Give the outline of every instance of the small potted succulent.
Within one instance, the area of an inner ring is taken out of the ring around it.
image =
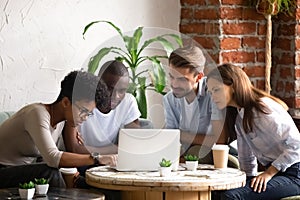
[[[35,186],[34,182],[30,181],[31,182],[20,183],[19,186],[19,194],[22,200],[23,199],[32,199],[34,195],[35,191]]]
[[[170,160],[165,160],[167,159],[163,158],[162,159],[159,163],[160,166],[159,170],[160,172],[160,176],[165,177],[165,176],[169,176],[171,173],[172,168],[171,166],[172,164]]]
[[[199,157],[196,155],[188,154],[184,156],[186,166],[187,170],[194,171],[197,169],[198,165]]]
[[[49,186],[49,180],[44,178],[38,178],[40,179],[35,178],[35,184],[36,194],[43,195],[47,194]]]

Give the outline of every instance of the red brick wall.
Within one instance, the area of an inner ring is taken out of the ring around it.
[[[297,21],[295,17],[287,16],[282,14],[272,18],[273,24],[272,58],[273,65],[272,68],[272,85],[273,89],[272,94],[279,96],[292,108],[300,108],[300,104],[297,102],[300,94],[297,90],[297,78],[300,78],[300,76],[297,77],[297,65],[299,66],[299,63],[297,64],[297,45],[296,47],[297,39],[297,35],[300,35],[296,32],[297,26]]]
[[[191,37],[204,47],[214,60],[218,64],[229,62],[244,68],[254,85],[260,89],[264,89],[265,57],[265,45],[267,21],[263,15],[257,13],[254,7],[250,7],[247,0],[181,0],[181,14],[180,31],[185,34]],[[272,94],[281,98],[292,108],[300,108],[300,81],[297,85],[297,81],[300,77],[300,38],[298,38],[300,34],[300,28],[299,24],[300,14],[300,8],[295,11],[295,17],[288,17],[284,15],[280,15],[272,18],[273,25],[272,44],[272,73],[271,78]],[[298,5],[300,5],[300,0],[298,0]]]

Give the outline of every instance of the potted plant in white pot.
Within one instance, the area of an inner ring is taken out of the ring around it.
[[[34,195],[35,191],[35,185],[31,180],[30,182],[22,183],[19,184],[19,194],[22,200],[23,199],[32,199]]]
[[[99,66],[100,60],[110,53],[116,55],[115,59],[124,63],[129,69],[131,82],[127,92],[131,93],[136,98],[141,115],[141,118],[147,118],[147,110],[146,89],[150,88],[161,94],[165,94],[166,78],[166,74],[161,62],[161,59],[167,59],[169,54],[175,49],[182,46],[182,40],[180,36],[175,34],[168,34],[168,33],[153,37],[146,40],[142,43],[143,27],[138,27],[134,32],[132,36],[125,35],[122,30],[110,21],[101,20],[89,23],[84,29],[83,36],[84,36],[89,28],[96,23],[106,23],[113,27],[117,31],[123,42],[121,46],[104,47],[97,51],[95,55],[91,57],[88,63],[88,72],[95,73]],[[155,52],[154,55],[145,54],[145,51],[151,49],[151,45],[155,43],[160,44],[163,48],[165,54],[157,55]],[[146,69],[139,67],[148,60],[152,65],[152,70]],[[151,78],[151,83],[147,84],[146,80],[149,73]],[[169,38],[177,44],[176,48]],[[125,45],[125,49],[121,48]]]
[[[35,184],[36,194],[43,195],[47,194],[49,187],[49,180],[44,178],[38,178],[40,179],[35,178]]]
[[[187,170],[194,171],[196,170],[198,166],[199,158],[197,155],[188,154],[184,156],[186,166]]]
[[[160,168],[159,167],[160,176],[164,177],[169,176],[170,176],[172,168],[171,166],[172,164],[170,160],[166,160],[165,158],[161,158],[163,159],[159,162]]]

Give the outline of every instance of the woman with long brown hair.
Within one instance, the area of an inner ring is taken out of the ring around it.
[[[245,171],[247,176],[247,181],[245,187],[225,191],[221,193],[221,199],[278,199],[289,196],[300,194],[300,134],[293,120],[287,111],[287,107],[285,103],[279,99],[264,92],[254,87],[246,74],[240,67],[229,64],[223,64],[212,70],[207,76],[207,84],[213,100],[219,109],[225,109],[228,105],[237,109],[236,115],[226,115],[227,118],[233,118],[233,120],[226,120],[226,127],[236,132],[237,136],[238,152],[238,157],[241,170]],[[258,160],[266,169],[261,173],[257,173]]]

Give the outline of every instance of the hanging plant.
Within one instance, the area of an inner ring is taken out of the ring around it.
[[[270,94],[271,89],[270,78],[272,62],[271,59],[272,58],[271,53],[272,48],[271,50],[272,29],[272,19],[271,21],[272,16],[278,15],[280,13],[284,13],[284,14],[292,16],[294,11],[296,7],[296,0],[249,0],[250,5],[255,6],[256,9],[258,13],[263,14],[267,20],[266,42],[265,43],[265,65],[266,63],[265,70],[265,91]]]
[[[258,13],[263,14],[277,15],[279,11],[279,5],[277,1],[272,2],[269,0],[258,0],[258,1],[256,5],[256,9]]]
[[[296,7],[296,0],[249,0],[250,4],[255,7],[258,13],[265,15],[272,15],[272,16],[276,15],[280,13],[283,13],[287,15],[292,15],[293,12],[292,12]]]

